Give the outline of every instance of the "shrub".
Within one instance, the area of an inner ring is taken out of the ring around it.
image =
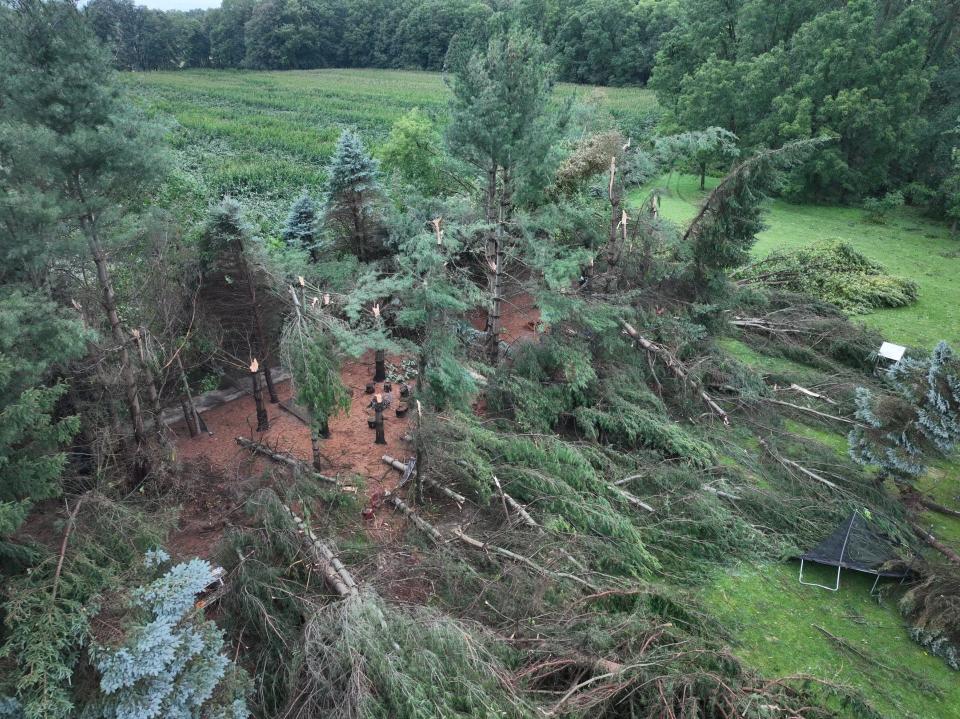
[[[865,199],[863,206],[866,213],[865,219],[869,222],[877,224],[884,224],[887,220],[889,213],[904,204],[904,197],[903,193],[898,191],[888,193],[878,198],[873,197]]]

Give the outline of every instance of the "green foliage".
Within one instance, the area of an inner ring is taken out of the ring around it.
[[[686,165],[700,175],[700,190],[705,189],[705,180],[708,170],[719,169],[725,172],[729,163],[740,155],[737,145],[737,137],[730,131],[720,127],[709,127],[704,130],[689,131],[678,135],[664,137],[655,141],[655,147],[660,163],[671,171],[677,166]]]
[[[57,555],[47,554],[26,573],[9,580],[4,588],[4,627],[0,657],[11,660],[8,671],[0,679],[0,693],[16,696],[27,719],[58,719],[75,716],[73,707],[77,703],[75,673],[82,656],[82,650],[91,640],[91,619],[101,608],[101,595],[122,585],[126,573],[137,563],[142,552],[159,544],[169,524],[169,517],[148,517],[98,494],[90,493],[73,501],[82,501],[61,571],[57,571]]]
[[[851,456],[859,463],[874,466],[903,482],[913,482],[927,470],[926,463],[931,454],[950,455],[960,442],[960,364],[946,342],[940,342],[928,358],[921,360],[905,357],[891,367],[885,374],[893,394],[877,397],[866,387],[858,387],[856,394],[856,417],[865,426],[852,429],[848,438]]]
[[[292,372],[297,401],[309,411],[317,431],[325,430],[329,419],[350,407],[350,392],[341,380],[335,347],[329,335],[302,325],[287,328],[284,336],[283,351],[287,366]]]
[[[714,0],[687,0],[681,4],[680,23],[663,38],[651,85],[682,128],[699,129],[718,124],[737,134],[747,147],[777,146],[796,139],[813,138],[827,133],[839,135],[838,143],[819,147],[792,175],[792,190],[831,201],[855,199],[882,191],[898,181],[903,170],[917,154],[925,121],[917,111],[927,98],[935,68],[926,60],[935,16],[933,5],[909,4],[889,6],[865,0],[835,6],[795,2],[786,12],[757,2],[721,3]]]
[[[449,188],[450,182],[445,176],[445,160],[441,134],[429,116],[419,108],[414,108],[395,121],[386,140],[380,150],[384,170],[397,173],[403,181],[427,196],[443,193]]]
[[[301,196],[292,205],[283,232],[283,239],[288,244],[310,252],[313,257],[317,252],[317,214],[315,205],[308,192],[305,189]]]
[[[210,700],[231,663],[221,652],[224,644],[222,634],[213,622],[203,620],[203,613],[195,610],[196,596],[218,580],[219,574],[206,560],[195,559],[170,567],[161,577],[132,591],[132,608],[135,619],[125,630],[125,640],[117,647],[93,644],[90,649],[91,660],[100,674],[100,696],[84,709],[83,716],[107,719],[149,719],[160,716],[175,719],[190,719],[213,715],[225,719],[245,719],[249,714],[242,696],[231,697],[221,708]],[[170,557],[161,551],[153,554],[161,563]]]
[[[483,636],[476,636],[472,629],[425,607],[392,607],[374,595],[363,595],[326,606],[309,620],[304,631],[304,654],[298,677],[294,703],[298,715],[328,717],[338,719],[359,716],[387,719],[429,719],[439,716],[477,717],[534,717],[533,710],[515,695],[504,679],[500,662],[483,646]]]
[[[775,150],[763,150],[734,168],[710,193],[702,203],[700,212],[688,226],[681,240],[682,247],[689,243],[692,273],[698,295],[705,298],[722,291],[724,271],[744,264],[748,259],[757,234],[762,228],[762,203],[779,182],[783,170],[799,162],[818,141],[800,141]]]
[[[449,84],[452,92],[447,139],[454,153],[472,164],[489,179],[492,172],[495,184],[498,169],[502,168],[508,175],[506,182],[514,193],[535,193],[552,181],[553,163],[548,161],[564,119],[550,105],[554,83],[553,68],[548,64],[545,47],[529,34],[512,31],[493,36],[483,52],[475,52],[468,56],[454,58]],[[491,194],[488,204],[494,202]]]
[[[889,192],[879,198],[871,197],[866,199],[863,204],[866,215],[867,221],[877,224],[884,224],[887,220],[889,213],[904,204],[904,197],[902,192],[896,191]]]
[[[923,579],[909,589],[900,599],[899,608],[912,625],[910,632],[912,638],[923,646],[935,656],[941,657],[952,669],[960,671],[960,580],[950,569],[926,566]]]
[[[23,561],[25,549],[9,541],[9,537],[18,529],[35,502],[57,496],[60,490],[59,480],[68,457],[60,450],[79,430],[79,417],[58,417],[57,404],[68,388],[61,382],[48,384],[54,371],[83,354],[85,334],[81,324],[43,296],[5,287],[0,294],[0,562],[3,575],[14,572],[15,558]]]
[[[877,308],[906,306],[916,302],[918,287],[913,281],[887,275],[883,266],[868,259],[848,243],[840,241],[816,243],[797,249],[772,253],[765,258],[734,273],[733,277],[741,281],[769,285],[776,288],[806,295],[831,303],[850,314],[865,313]]]
[[[363,261],[373,259],[382,254],[384,250],[377,208],[382,192],[378,179],[379,163],[367,153],[359,137],[349,130],[343,130],[327,168],[325,220],[336,232],[335,241]]]

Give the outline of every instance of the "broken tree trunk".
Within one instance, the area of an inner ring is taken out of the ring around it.
[[[421,475],[415,469],[410,471],[407,480],[415,478],[419,478],[426,484],[461,505],[466,502],[466,497],[430,478]],[[406,475],[409,465],[402,462],[388,455],[382,455],[382,461],[390,466]]]
[[[321,481],[340,487],[341,485],[337,479],[326,476],[314,471],[303,462],[291,455],[275,451],[261,443],[253,441],[244,437],[237,437],[235,441],[241,446],[255,454],[264,456],[275,462],[286,465],[297,471],[302,472]]]
[[[236,261],[241,270],[248,292],[251,315],[253,325],[255,341],[259,355],[263,358],[264,364],[263,371],[271,404],[280,402],[274,386],[270,366],[272,357],[263,324],[260,306],[258,300],[255,279],[249,265],[242,240],[238,237],[235,242]]]
[[[382,382],[386,380],[385,359],[385,350],[381,349],[377,349],[375,352],[375,370],[373,378],[374,382]]]
[[[153,358],[148,355],[145,346],[146,328],[142,326],[138,329],[131,329],[131,335],[136,346],[148,392],[151,408],[156,418],[155,426],[162,431],[164,426],[159,420],[162,409],[160,402],[160,397],[153,368]]]
[[[806,412],[822,418],[858,426],[864,426],[854,420],[825,413],[806,407],[770,398],[762,398],[767,402]]]
[[[437,543],[443,543],[443,536],[434,526],[422,518],[396,495],[390,494],[386,496],[386,501],[392,506],[403,513],[412,523],[432,540]]]
[[[260,387],[258,362],[255,358],[250,366],[253,396],[256,408],[256,412],[257,424],[256,431],[261,432],[266,432],[269,428],[269,418],[263,402],[261,386]]]
[[[117,308],[116,296],[109,271],[106,255],[100,243],[95,217],[90,212],[83,216],[81,223],[87,235],[88,245],[96,267],[98,281],[102,294],[101,302],[108,320],[113,338],[117,345],[120,361],[120,374],[127,407],[132,425],[134,442],[133,453],[134,474],[136,482],[142,481],[150,471],[149,462],[146,456],[146,450],[148,443],[139,395],[137,378],[129,354],[126,335],[122,327]]]
[[[917,500],[921,505],[930,510],[938,513],[957,518],[960,518],[960,511],[944,506],[921,494],[918,493]]]
[[[720,417],[725,425],[729,426],[729,414],[719,406],[696,379],[690,377],[684,365],[678,360],[665,348],[645,338],[625,320],[621,319],[620,322],[627,334],[641,346],[647,352],[661,359],[670,371],[677,379],[693,388],[711,411]]]
[[[953,564],[960,566],[960,555],[948,546],[938,540],[930,533],[914,522],[910,521],[910,525],[914,532],[930,546],[945,556]]]
[[[383,412],[385,405],[383,401],[382,395],[378,393],[375,397],[373,404],[373,408],[375,413],[375,443],[381,445],[386,445]]]
[[[341,596],[358,595],[359,587],[350,573],[328,546],[319,539],[303,519],[299,516],[287,505],[282,505],[291,517],[303,539],[303,543],[332,588]]]

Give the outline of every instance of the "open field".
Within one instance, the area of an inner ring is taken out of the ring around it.
[[[448,91],[439,73],[356,69],[273,72],[213,71],[150,72],[123,75],[128,87],[162,123],[170,125],[173,143],[183,155],[182,168],[189,173],[194,194],[205,201],[225,193],[244,198],[246,204],[259,218],[277,222],[303,186],[317,188],[324,178],[324,166],[343,127],[355,128],[374,151],[387,135],[393,122],[415,106],[439,117],[446,112]],[[601,88],[564,84],[559,87],[559,96],[593,97],[626,127],[637,126],[657,107],[652,91],[630,88]]]
[[[946,225],[925,218],[907,207],[893,213],[884,225],[865,222],[863,211],[858,208],[800,205],[774,200],[766,219],[769,228],[762,232],[753,252],[759,257],[778,249],[789,249],[819,241],[838,239],[849,243],[868,257],[883,264],[889,273],[914,280],[919,286],[919,301],[908,307],[878,310],[862,317],[864,321],[882,331],[889,341],[929,349],[940,339],[945,339],[955,347],[960,346],[960,238],[952,238]],[[697,187],[697,178],[685,175],[674,175],[665,184],[667,191],[662,199],[662,213],[670,219],[681,223],[692,217],[703,194]]]

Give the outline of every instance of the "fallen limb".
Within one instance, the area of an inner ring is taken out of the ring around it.
[[[69,539],[75,525],[77,515],[86,495],[82,495],[78,499],[68,517],[61,543],[58,560],[53,579],[51,593],[51,602],[56,599],[59,581],[61,576]]]
[[[948,546],[936,539],[933,535],[916,523],[911,521],[910,526],[918,536],[930,546],[945,556],[953,564],[960,566],[960,555]]]
[[[456,527],[451,530],[452,535],[474,549],[491,552],[526,566],[539,574],[556,578],[565,578],[576,582],[588,588],[595,593],[599,589],[586,580],[570,573],[550,570],[538,564],[529,558],[502,547],[482,542],[464,533],[460,527]]]
[[[696,379],[690,377],[684,365],[664,347],[643,337],[634,327],[621,318],[620,322],[627,334],[649,353],[660,358],[675,377],[695,390],[710,410],[722,419],[724,425],[729,426],[729,414],[721,408]]]
[[[253,441],[243,437],[237,437],[236,442],[253,453],[264,456],[275,462],[286,465],[302,473],[338,487],[342,486],[337,479],[322,475],[297,458],[285,453],[278,452],[261,443]]]
[[[709,485],[704,485],[701,489],[716,496],[727,499],[733,501],[737,501],[741,499],[740,497],[724,491],[718,489]]]
[[[777,461],[786,467],[794,469],[800,472],[806,476],[817,481],[834,490],[841,491],[839,486],[816,473],[806,468],[794,461],[780,455],[771,448],[765,440],[759,439],[759,444]]]
[[[932,511],[949,516],[957,518],[960,518],[960,511],[942,505],[922,495],[918,495],[918,502],[923,506]]]
[[[762,398],[767,402],[784,406],[797,410],[806,412],[822,418],[840,422],[857,426],[864,426],[859,423],[850,419],[821,412],[808,407],[770,398]]]
[[[390,494],[386,496],[386,501],[392,506],[403,513],[412,523],[432,540],[437,543],[443,543],[443,536],[434,526],[422,518],[396,495]]]
[[[297,515],[288,505],[282,505],[291,518],[301,537],[301,542],[328,584],[339,596],[344,597],[359,594],[358,587],[352,576],[330,549],[316,536],[302,518]]]
[[[615,485],[610,485],[616,494],[633,506],[641,508],[651,513],[656,513],[656,510],[650,505],[644,502],[637,497]]]
[[[423,477],[423,482],[427,485],[443,494],[460,505],[466,503],[466,497],[437,482],[431,478]],[[408,469],[408,465],[388,455],[382,455],[382,461],[397,470],[406,473]],[[407,480],[411,479],[417,476],[416,470],[411,470]]]
[[[530,527],[539,530],[542,534],[543,530],[540,526],[525,509],[524,507],[511,496],[504,491],[497,477],[493,475],[493,481],[504,503],[507,506],[519,515],[523,523]]]
[[[837,402],[829,397],[821,393],[818,393],[803,387],[793,382],[788,389],[802,394],[806,396],[824,401],[832,405],[837,405]]]

